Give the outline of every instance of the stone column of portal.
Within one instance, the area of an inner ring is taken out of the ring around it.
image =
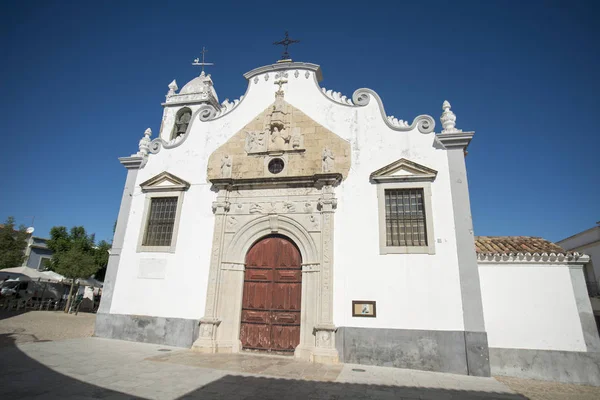
[[[490,376],[489,352],[484,320],[479,273],[475,249],[473,229],[465,160],[466,149],[475,132],[463,132],[453,129],[449,131],[447,129],[436,137],[447,149],[451,194],[453,208],[460,284],[463,313],[465,348],[468,374],[478,376]]]
[[[205,316],[200,321],[200,331],[198,339],[194,342],[192,349],[196,351],[208,353],[213,353],[217,351],[216,340],[216,334],[217,328],[221,321],[217,317],[216,313],[217,307],[217,298],[219,291],[220,268],[225,226],[225,221],[230,204],[227,200],[227,189],[220,189],[217,198],[212,207],[215,215],[215,221],[208,283],[205,312]]]
[[[322,197],[318,200],[322,218],[321,241],[321,247],[322,255],[321,260],[320,285],[321,291],[318,323],[315,327],[316,345],[311,361],[323,363],[337,363],[339,359],[338,353],[335,347],[335,327],[333,323],[332,307],[333,297],[333,247],[334,225],[334,214],[337,203],[333,191],[333,186],[327,184],[322,187]]]
[[[109,314],[111,308],[116,278],[119,266],[121,252],[124,240],[125,233],[130,213],[132,198],[139,169],[143,167],[145,160],[144,155],[119,158],[120,163],[127,168],[127,176],[121,202],[116,226],[104,281],[101,300],[97,313],[95,327],[95,336],[104,337],[110,337],[112,331]]]

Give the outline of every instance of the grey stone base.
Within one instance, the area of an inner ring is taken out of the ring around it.
[[[151,343],[190,348],[198,335],[198,330],[199,320],[176,318],[170,318],[130,315],[98,313],[96,317],[95,330],[95,336],[100,337],[141,342]]]
[[[489,348],[492,374],[561,382],[600,386],[600,353],[539,350],[511,349],[506,348]]]
[[[487,336],[485,332],[439,331],[338,327],[336,334],[336,347],[339,353],[341,362],[423,370],[480,376],[490,376]]]

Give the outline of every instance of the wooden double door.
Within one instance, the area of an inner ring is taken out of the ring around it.
[[[254,244],[247,254],[245,264],[245,274],[243,294],[240,338],[243,348],[247,349],[280,352],[293,352],[300,340],[301,289],[302,281],[301,256],[296,246],[286,238],[278,236],[269,236]]]

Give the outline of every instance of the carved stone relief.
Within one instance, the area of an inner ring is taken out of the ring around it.
[[[299,127],[292,127],[292,110],[290,105],[283,100],[284,96],[283,90],[276,93],[276,99],[274,103],[270,108],[269,112],[263,119],[264,124],[261,130],[251,130],[245,131],[245,149],[248,154],[282,154],[289,151],[300,151],[304,150],[304,138]]]
[[[275,176],[265,167],[267,159],[280,158],[284,161],[283,173],[276,177],[311,176],[323,173],[340,173],[344,179],[349,172],[351,160],[351,150],[349,142],[343,139],[316,122],[284,100],[284,92],[279,90],[273,103],[210,155],[208,166],[208,179],[228,178],[237,179],[270,178]],[[225,156],[229,156],[231,167],[225,160]]]
[[[221,160],[221,177],[224,178],[229,178],[231,177],[232,167],[232,159],[229,155],[225,155]]]
[[[324,148],[322,154],[322,170],[324,173],[328,173],[333,171],[334,163],[335,158],[331,150],[327,148]]]
[[[234,216],[228,216],[227,221],[227,230],[230,231],[235,230],[235,229],[239,222],[237,218]]]
[[[310,226],[311,230],[313,230],[318,231],[320,227],[319,220],[318,216],[311,214],[309,217]]]
[[[273,213],[284,214],[307,213],[311,212],[314,208],[310,202],[292,201],[280,200],[282,201],[270,201],[254,202],[250,203],[248,212],[251,214],[269,214]],[[233,209],[241,213],[244,208],[244,204],[238,204],[233,207]]]

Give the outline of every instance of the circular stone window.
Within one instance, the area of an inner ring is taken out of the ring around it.
[[[268,167],[269,172],[273,174],[277,174],[281,172],[283,170],[284,166],[284,162],[282,159],[278,158],[274,158],[269,162]]]

